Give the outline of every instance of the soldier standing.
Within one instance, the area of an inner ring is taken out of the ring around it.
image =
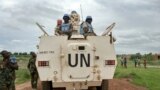
[[[124,67],[127,68],[127,58],[125,56],[124,61]]]
[[[135,69],[137,66],[138,59],[137,57],[134,61],[135,65]]]
[[[37,55],[33,52],[30,53],[31,57],[29,60],[28,67],[28,68],[30,72],[31,78],[31,85],[33,90],[37,90],[37,87],[38,75],[37,69],[35,64]]]
[[[123,62],[124,64],[122,56],[120,59],[121,65],[123,68]]]
[[[1,53],[3,57],[3,67],[5,70],[4,69],[5,74],[4,72],[5,76],[5,82],[4,82],[6,85],[7,90],[15,90],[15,87],[14,82],[15,78],[13,78],[14,76],[13,77],[13,72],[14,70],[18,70],[18,65],[17,64],[13,64],[10,60],[10,52],[9,52],[5,50],[1,52]],[[14,74],[15,76],[15,73]]]

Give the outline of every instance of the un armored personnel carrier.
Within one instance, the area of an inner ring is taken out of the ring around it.
[[[107,90],[108,87],[107,82],[110,79],[112,79],[117,65],[116,56],[114,46],[114,39],[112,35],[111,31],[114,25],[114,22],[112,25],[108,27],[106,31],[100,36],[89,36],[85,37],[82,35],[78,34],[78,32],[72,35],[68,40],[68,36],[64,36],[60,35],[56,36],[49,36],[45,31],[44,35],[40,36],[40,41],[38,47],[38,51],[36,64],[40,79],[42,83],[43,90],[51,90],[55,88],[62,88],[65,90],[86,90],[90,88],[97,88],[97,90]],[[77,24],[78,25],[74,25],[74,30],[77,31],[79,30],[79,25]],[[38,25],[42,30],[42,28],[38,23]]]

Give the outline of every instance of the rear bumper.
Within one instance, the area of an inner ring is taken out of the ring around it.
[[[87,81],[83,82],[53,82],[52,84],[53,88],[57,88],[64,87],[67,89],[65,90],[72,90],[77,89],[75,90],[80,89],[88,89],[88,87],[93,86],[101,86],[101,82],[103,81]]]

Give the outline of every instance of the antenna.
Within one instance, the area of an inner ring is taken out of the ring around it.
[[[82,21],[83,23],[83,16],[82,7],[80,3],[81,15]]]
[[[48,34],[38,22],[36,22],[36,24],[44,34],[45,35],[50,36]]]
[[[112,23],[111,25],[107,27],[105,32],[102,33],[102,36],[105,36],[110,33],[115,25],[115,23]]]

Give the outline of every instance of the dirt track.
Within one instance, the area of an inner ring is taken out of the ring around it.
[[[114,80],[110,80],[109,83],[109,90],[148,90],[146,88],[134,85],[129,82],[131,80],[129,79],[112,79]],[[25,82],[27,83],[21,84],[16,86],[16,90],[32,90],[30,84],[30,82]],[[39,82],[38,86],[38,90],[42,90],[41,87],[41,83]]]

